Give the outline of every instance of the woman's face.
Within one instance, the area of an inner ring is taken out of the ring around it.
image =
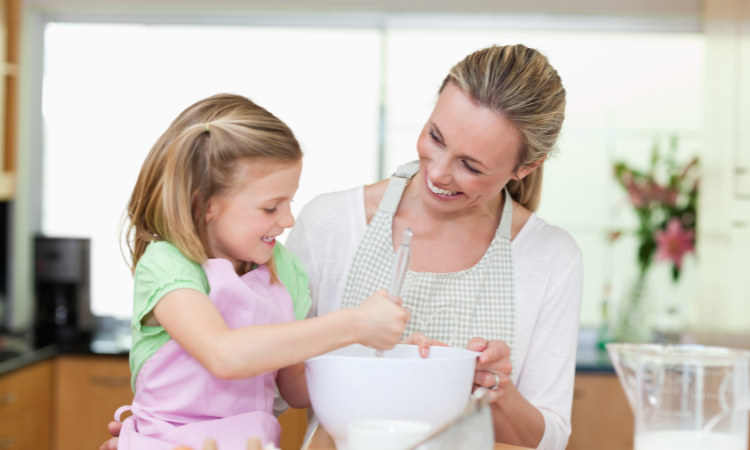
[[[420,162],[420,197],[427,206],[441,212],[452,212],[482,204],[496,197],[510,179],[523,178],[537,166],[516,168],[521,148],[521,135],[511,122],[503,116],[476,104],[459,88],[452,83],[448,83],[443,90],[431,115],[420,135],[417,145]]]

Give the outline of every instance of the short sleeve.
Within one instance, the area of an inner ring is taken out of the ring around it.
[[[134,282],[134,295],[133,326],[138,327],[143,335],[155,334],[161,331],[163,327],[148,327],[141,324],[142,319],[154,308],[160,299],[170,292],[179,289],[192,289],[208,295],[209,287],[206,276],[200,265],[187,259],[174,245],[161,241],[150,244],[144,254],[138,262],[135,273]]]
[[[301,320],[305,318],[311,307],[311,301],[308,276],[299,258],[295,255],[289,252],[284,246],[277,242],[273,250],[274,261],[278,275],[284,285],[292,298],[294,311],[296,320]]]

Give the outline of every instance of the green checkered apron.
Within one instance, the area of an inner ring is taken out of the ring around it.
[[[482,337],[488,340],[502,340],[513,350],[515,323],[515,309],[511,244],[512,201],[506,188],[504,207],[500,223],[495,236],[485,254],[475,266],[459,272],[447,273],[408,272],[404,281],[401,294],[405,306],[411,310],[412,318],[408,324],[404,336],[421,331],[430,338],[439,340],[455,347],[465,347],[472,337]],[[406,185],[419,169],[419,161],[414,161],[400,167],[390,180],[389,185],[376,213],[368,227],[357,251],[347,281],[342,304],[344,308],[356,307],[378,289],[388,289],[395,255],[392,237],[393,219]]]

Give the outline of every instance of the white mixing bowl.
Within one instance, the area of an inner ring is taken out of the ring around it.
[[[313,408],[320,423],[333,438],[338,450],[348,450],[346,441],[349,423],[364,420],[409,420],[426,422],[437,428],[449,422],[462,412],[468,402],[472,387],[477,357],[480,353],[462,349],[442,347],[431,347],[428,359],[421,358],[415,345],[399,345],[384,354],[383,358],[376,358],[374,349],[356,344],[307,360],[305,364],[308,389]]]

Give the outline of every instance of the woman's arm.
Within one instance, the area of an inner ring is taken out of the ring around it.
[[[570,417],[575,369],[575,357],[580,309],[582,278],[582,268],[581,255],[579,250],[567,267],[560,270],[549,288],[535,323],[535,328],[522,368],[515,368],[519,373],[517,386],[512,383],[509,377],[511,370],[509,350],[505,344],[499,341],[486,342],[479,338],[472,339],[468,345],[469,349],[483,352],[478,363],[475,384],[491,388],[495,383],[494,372],[500,375],[500,387],[494,395],[492,406],[496,441],[516,445],[547,450],[564,450],[570,433]]]
[[[207,295],[191,289],[179,289],[166,294],[153,309],[156,318],[170,336],[217,378],[224,379],[248,378],[302,362],[310,358],[357,342],[378,349],[391,349],[398,342],[409,318],[408,311],[388,299],[386,291],[378,291],[356,308],[341,310],[323,316],[291,323],[252,326],[230,330]]]
[[[532,448],[537,448],[544,435],[545,429],[545,421],[541,412],[520,394],[515,385],[511,382],[507,386],[504,394],[499,400],[491,404],[496,440],[503,443]]]
[[[466,347],[471,350],[482,352],[478,359],[475,377],[475,386],[490,388],[497,386],[490,394],[493,422],[495,433],[495,440],[502,443],[532,448],[537,448],[545,432],[545,421],[541,412],[527,400],[520,393],[509,377],[512,371],[509,346],[501,341],[486,341],[481,338],[473,338]],[[497,378],[492,374],[498,374]]]

